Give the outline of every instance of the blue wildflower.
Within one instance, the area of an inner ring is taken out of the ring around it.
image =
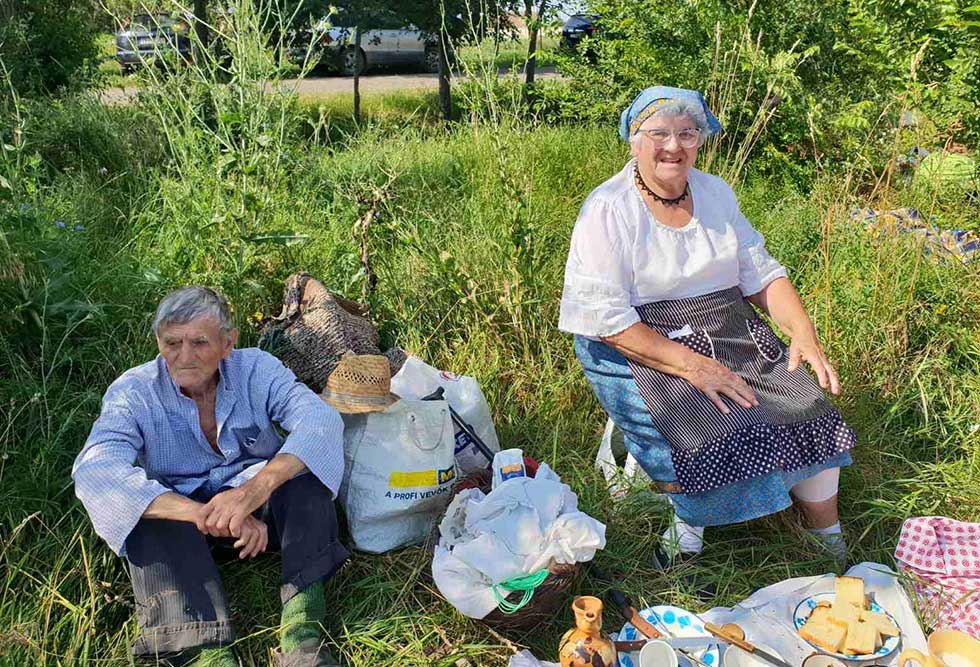
[[[64,229],[66,228],[66,224],[61,220],[55,220],[53,224],[60,229]]]
[[[79,232],[84,231],[84,226],[80,224],[76,224],[74,227],[74,231]]]
[[[20,204],[19,209],[21,212],[25,212],[29,210],[30,208],[30,204],[25,203],[21,203],[23,204]]]

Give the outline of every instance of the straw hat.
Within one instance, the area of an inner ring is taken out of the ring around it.
[[[398,397],[390,392],[390,383],[391,373],[388,359],[380,355],[357,355],[350,352],[343,355],[335,368],[328,377],[326,385],[320,395],[321,399],[343,413],[356,414],[382,411],[397,401]]]

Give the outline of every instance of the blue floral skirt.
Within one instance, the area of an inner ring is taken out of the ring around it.
[[[627,449],[651,478],[657,482],[675,484],[677,480],[672,460],[672,447],[654,426],[648,409],[640,393],[626,358],[605,343],[576,335],[574,349],[587,378],[604,410],[623,433]],[[669,493],[679,518],[693,526],[710,526],[732,524],[771,514],[787,508],[793,503],[789,490],[798,483],[826,469],[847,466],[852,462],[849,453],[844,452],[813,465],[791,471],[777,470],[701,493]]]

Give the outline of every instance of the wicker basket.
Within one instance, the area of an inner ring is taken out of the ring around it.
[[[540,624],[551,622],[557,614],[563,613],[570,600],[569,593],[576,583],[581,573],[582,565],[577,564],[554,564],[550,569],[551,574],[536,590],[529,603],[514,614],[505,614],[498,608],[480,620],[503,636],[517,636],[526,634]],[[453,495],[467,488],[478,488],[485,493],[489,493],[492,485],[492,474],[489,468],[480,472],[460,479],[454,487]],[[440,538],[438,525],[435,525],[431,534],[429,548],[432,553]],[[506,598],[510,602],[518,602],[522,596],[521,591],[514,591]],[[530,472],[537,469],[537,462],[525,457],[526,468]]]

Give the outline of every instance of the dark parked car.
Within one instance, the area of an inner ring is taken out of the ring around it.
[[[116,59],[124,72],[129,72],[139,65],[152,62],[163,62],[177,58],[185,61],[191,58],[190,22],[182,18],[163,15],[138,15],[125,23],[116,34]]]
[[[577,50],[579,44],[584,37],[591,36],[600,30],[598,23],[599,15],[595,14],[574,14],[563,24],[560,46],[572,50]]]

